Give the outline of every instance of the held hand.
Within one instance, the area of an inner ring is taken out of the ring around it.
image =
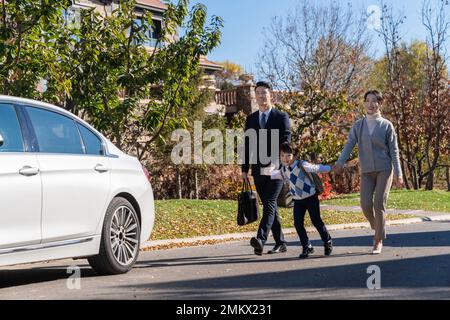
[[[398,188],[403,188],[404,184],[403,177],[401,176],[399,177],[394,177],[394,185]]]
[[[242,180],[247,183],[249,182],[248,173],[246,172],[242,172]]]

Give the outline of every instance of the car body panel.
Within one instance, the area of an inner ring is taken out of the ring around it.
[[[64,241],[38,245],[17,247],[10,250],[0,250],[0,266],[6,266],[52,260],[71,258],[80,258],[94,255],[98,253],[101,239],[101,236],[93,236],[84,238],[68,240]]]
[[[20,153],[16,153],[6,154],[0,153],[0,249],[18,246],[37,244],[41,243],[41,179],[39,174],[32,176],[24,176],[19,174],[19,170],[25,166],[38,167],[36,156],[32,154]]]
[[[133,169],[136,165],[140,165],[137,159],[125,155],[120,158],[109,158],[110,162],[111,168],[114,173],[111,177],[111,187],[112,193],[110,197],[111,200],[119,194],[124,193],[129,194],[138,202],[141,219],[141,243],[149,239],[154,225],[154,203],[153,192],[150,184],[143,173],[143,169],[141,173]],[[123,181],[127,178],[128,182],[124,188]]]
[[[110,172],[97,172],[94,168],[99,164],[109,167],[109,158],[101,157],[77,155],[64,155],[38,154],[37,158],[40,166],[42,183],[42,239],[43,243],[63,240],[82,237],[96,234],[96,227],[106,211],[108,204],[107,200],[110,193]]]
[[[64,109],[45,103],[27,99],[0,95],[0,103],[14,104],[19,109],[28,106],[36,107],[59,113],[68,117],[92,131],[103,141],[105,156],[39,153],[30,147],[23,153],[0,153],[0,191],[5,191],[0,193],[0,230],[6,232],[0,235],[0,266],[57,259],[86,257],[98,254],[106,211],[110,202],[120,194],[130,199],[141,219],[141,244],[149,238],[154,224],[154,199],[151,185],[145,176],[141,165],[137,158],[125,154],[89,124]],[[38,165],[40,173],[25,181],[23,176],[17,177],[18,167],[23,166],[25,158],[29,160],[29,165]],[[100,163],[109,170],[105,172],[99,172],[93,169]],[[27,189],[22,187],[22,181],[30,182]],[[17,231],[18,226],[24,226],[24,230]],[[14,204],[14,211],[7,209]],[[22,231],[28,237],[19,236]],[[4,212],[10,212],[7,216]]]

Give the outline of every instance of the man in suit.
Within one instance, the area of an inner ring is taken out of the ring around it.
[[[253,176],[257,192],[263,204],[263,215],[258,229],[257,236],[252,238],[250,243],[253,248],[256,255],[262,255],[263,249],[268,237],[269,232],[271,231],[275,240],[275,247],[267,253],[271,254],[278,253],[287,251],[286,243],[282,230],[277,208],[277,200],[284,183],[280,180],[272,180],[271,175],[272,171],[280,168],[279,157],[280,146],[285,142],[291,142],[290,120],[287,114],[274,108],[272,102],[272,89],[270,84],[261,81],[256,84],[256,99],[259,110],[249,115],[246,120],[245,131],[254,129],[256,132],[256,141],[251,142],[247,137],[245,140],[245,159],[242,166],[242,180],[249,182],[248,172],[251,166],[251,175]],[[250,154],[253,152],[257,154],[255,163],[250,163]],[[264,163],[265,154],[261,155],[261,153],[266,151],[271,160],[269,163]],[[272,146],[271,141],[271,137],[276,138],[278,135],[278,139],[273,142],[277,145]],[[266,134],[267,147],[264,151],[264,134]],[[260,141],[263,140],[263,148],[261,148]],[[272,148],[276,154],[271,154]]]

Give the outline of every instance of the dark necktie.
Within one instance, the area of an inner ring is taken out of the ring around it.
[[[265,128],[266,124],[267,120],[266,122],[266,114],[264,113],[263,112],[260,123],[261,128]]]

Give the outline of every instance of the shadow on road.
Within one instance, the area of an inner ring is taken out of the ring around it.
[[[208,290],[212,288],[231,289],[239,290],[240,288],[259,289],[268,287],[282,289],[297,288],[301,287],[314,288],[318,285],[328,288],[339,287],[363,287],[367,278],[366,270],[369,263],[364,263],[309,269],[272,273],[264,273],[248,276],[227,277],[204,280],[198,280],[152,284],[143,283],[138,287],[151,287],[163,291],[177,289],[182,297],[183,291]],[[440,286],[444,283],[450,288],[450,254],[426,257],[375,262],[382,268],[384,285],[393,286]],[[288,262],[299,261],[296,255],[291,255],[294,250],[300,251],[299,243],[294,241],[289,243],[288,253],[274,256],[266,255],[259,257],[254,256],[251,248],[248,244],[248,254],[238,254],[189,257],[168,259],[155,259],[141,260],[137,262],[136,268],[172,267],[245,264],[245,263],[260,264],[278,262]],[[66,279],[70,276],[65,266],[26,269],[18,269],[0,270],[0,288],[4,288]],[[448,247],[450,252],[450,231],[402,233],[389,235],[385,247]],[[363,256],[367,255],[372,244],[372,236],[357,236],[353,237],[334,238],[334,247],[365,247],[364,250],[356,249],[360,252],[340,253],[324,258],[320,241],[312,241],[318,252],[309,259],[327,259]],[[86,264],[80,265],[83,278],[97,276]],[[271,247],[268,243],[267,250]],[[247,244],[243,245],[247,250]]]
[[[437,231],[391,234],[386,242],[387,247],[405,248],[417,247],[420,253],[420,248],[432,247],[439,248],[448,247],[442,254],[421,257],[392,259],[384,261],[374,258],[374,262],[359,262],[351,257],[361,256],[368,253],[336,254],[326,258],[322,256],[319,248],[319,255],[312,256],[313,260],[320,258],[324,260],[349,256],[348,264],[326,266],[324,262],[319,268],[308,262],[300,262],[297,270],[266,272],[254,274],[218,277],[158,283],[150,282],[132,286],[124,285],[119,288],[150,289],[157,296],[162,299],[178,299],[182,298],[197,299],[227,299],[245,294],[250,299],[264,297],[264,292],[273,292],[267,297],[274,298],[283,298],[286,292],[312,292],[331,293],[339,289],[347,290],[360,289],[367,293],[367,280],[370,275],[366,269],[371,265],[377,265],[381,269],[382,288],[394,288],[400,291],[391,291],[390,295],[407,298],[408,293],[399,293],[403,288],[424,288],[415,291],[411,298],[431,297],[433,298],[450,297],[450,231]],[[268,256],[241,259],[230,256],[195,257],[184,260],[173,259],[167,259],[155,261],[140,261],[140,267],[151,266],[162,262],[174,266],[182,266],[245,263],[261,263],[278,261],[291,262],[298,259],[291,256],[280,255],[275,258]],[[372,237],[368,236],[334,238],[335,247],[370,247],[372,243]],[[298,246],[298,242],[291,242],[289,251],[294,250],[293,244]],[[316,246],[321,244],[317,241],[313,241]]]
[[[415,291],[413,298],[450,298],[450,253],[442,255],[383,261],[377,261],[373,263],[358,263],[343,265],[312,268],[310,264],[308,268],[301,266],[296,270],[269,272],[254,274],[218,277],[156,283],[152,282],[135,285],[123,285],[116,287],[120,290],[132,288],[136,290],[148,289],[159,299],[227,299],[244,296],[249,299],[260,298],[284,298],[286,294],[314,292],[319,292],[325,297],[334,293],[337,289],[342,290],[361,289],[366,295],[369,291],[367,287],[367,280],[372,273],[368,273],[368,266],[377,265],[381,271],[381,285],[383,289],[389,288],[401,290],[408,288],[420,289]],[[407,298],[394,290],[391,294],[396,294],[398,298]]]
[[[137,262],[135,268],[147,268],[183,266],[190,266],[221,265],[253,263],[280,262],[297,261],[299,260],[297,256],[300,252],[298,248],[295,248],[295,256],[292,256],[293,247],[286,253],[271,255],[255,256],[251,251],[247,254],[239,255],[247,258],[231,258],[238,255],[213,256],[209,257],[202,256],[179,259],[180,258],[151,260],[150,261],[142,260]],[[316,253],[310,256],[309,260],[320,259],[324,258],[329,259],[343,257],[361,256],[372,255],[368,252],[354,252],[338,254],[334,254],[328,257],[324,257],[322,253],[323,249],[317,249]]]
[[[389,234],[389,228],[387,234],[387,240],[383,243],[388,247],[446,247],[450,246],[450,231],[417,232],[411,233],[403,233]],[[357,236],[353,237],[349,237],[332,239],[335,246],[346,246],[350,247],[355,246],[372,246],[373,237],[369,236]]]
[[[68,273],[67,270],[67,266],[57,266],[55,267],[44,267],[29,269],[22,269],[0,270],[0,289],[5,288],[24,285],[48,282],[54,281],[62,279],[68,279],[74,272]],[[85,278],[97,276],[93,270],[86,265],[86,267],[80,266],[81,270],[81,277]]]
[[[221,256],[200,256],[183,258],[161,259],[148,261],[142,260],[137,263],[136,268],[161,267],[204,265],[230,264],[237,263],[255,263],[256,258],[259,263],[297,260],[297,257],[292,257],[292,251],[299,254],[301,250],[299,241],[292,241],[288,243],[288,257],[285,253],[275,256],[277,257],[265,255],[261,257],[257,257],[252,254],[253,249],[248,245],[248,254],[229,255]],[[390,234],[385,242],[385,247],[444,247],[450,247],[450,231],[438,231],[434,232],[425,232]],[[357,252],[334,254],[326,259],[345,257],[350,257],[371,255],[370,250],[374,239],[370,236],[356,236],[352,237],[333,238],[334,248],[345,247],[360,247],[365,249],[357,249]],[[311,256],[310,259],[324,258],[322,254],[323,251],[322,242],[317,240],[311,240],[312,243],[316,249],[317,253]],[[267,243],[265,251],[270,249],[273,243]]]

